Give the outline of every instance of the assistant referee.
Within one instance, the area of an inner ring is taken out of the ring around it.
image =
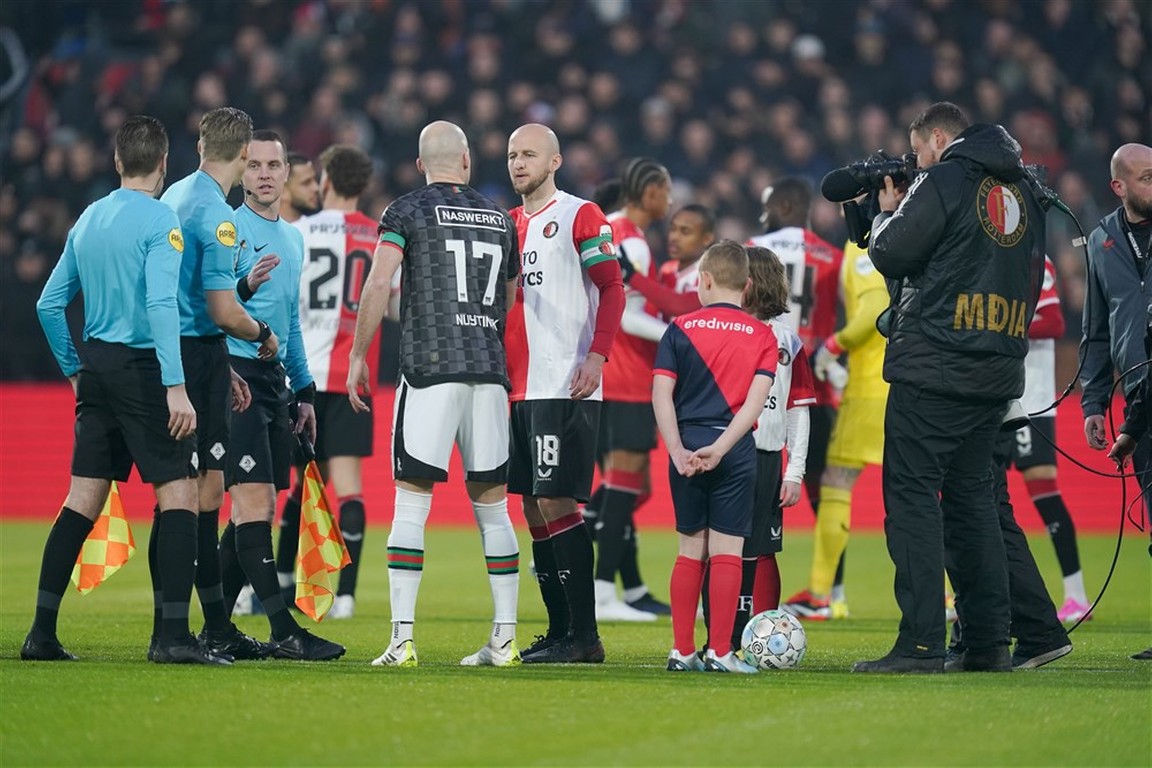
[[[196,565],[197,539],[195,445],[196,414],[185,390],[176,293],[184,241],[175,211],[155,199],[164,181],[169,141],[163,125],[154,118],[136,115],[121,125],[115,140],[115,164],[122,186],[86,209],[69,234],[63,254],[48,281],[36,308],[59,366],[72,383],[77,399],[71,487],[46,543],[42,561],[34,623],[21,650],[21,659],[51,661],[75,659],[56,638],[58,609],[81,548],[102,508],[113,480],[126,481],[134,462],[143,480],[153,484],[160,511],[158,545],[163,587],[160,632],[151,659],[158,663],[230,664],[200,648],[188,629],[189,604]],[[69,334],[64,310],[80,290],[84,295],[84,343],[78,353]]]

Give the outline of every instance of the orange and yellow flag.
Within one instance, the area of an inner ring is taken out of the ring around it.
[[[316,461],[309,461],[305,473],[299,532],[299,544],[295,568],[296,593],[295,602],[299,609],[316,621],[321,621],[333,605],[335,592],[330,574],[337,572],[352,562],[338,526],[335,522],[325,495],[324,486]]]
[[[70,579],[82,595],[92,591],[127,562],[135,552],[135,542],[119,494],[117,484],[113,481],[102,511],[83,545]]]

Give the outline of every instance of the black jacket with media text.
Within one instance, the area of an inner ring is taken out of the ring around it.
[[[1045,218],[1021,161],[1019,144],[1000,126],[977,124],[965,129],[945,150],[939,162],[916,176],[895,212],[878,214],[873,223],[869,254],[877,269],[887,278],[901,281],[885,357],[884,376],[887,381],[908,383],[936,393],[968,399],[1002,402],[1022,395],[1024,384],[1024,358],[1028,350],[1028,330],[1041,288],[1045,241]]]

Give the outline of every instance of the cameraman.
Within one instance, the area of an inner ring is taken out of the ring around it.
[[[991,455],[1009,401],[1023,394],[1027,331],[1039,295],[1043,266],[1044,214],[1029,183],[1017,143],[1001,126],[971,125],[961,110],[949,102],[930,105],[910,126],[910,140],[921,170],[904,193],[888,177],[879,195],[880,213],[873,222],[869,253],[878,271],[899,285],[893,300],[883,376],[891,385],[886,411],[883,474],[887,545],[895,566],[895,596],[903,614],[894,648],[880,660],[857,662],[853,671],[878,673],[943,672],[945,649],[943,549],[946,542],[956,566],[952,585],[967,598],[965,670],[1010,671],[1008,574],[1004,546],[992,496]]]

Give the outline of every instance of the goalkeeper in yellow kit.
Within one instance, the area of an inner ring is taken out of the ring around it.
[[[886,341],[876,329],[876,319],[890,302],[885,280],[875,269],[866,251],[850,241],[845,248],[840,274],[840,288],[846,319],[844,327],[827,339],[813,358],[813,373],[820,380],[828,378],[838,385],[837,374],[843,375],[837,361],[842,353],[847,353],[847,379],[838,416],[830,440],[825,468],[821,478],[820,507],[815,530],[813,560],[809,588],[793,596],[781,607],[797,616],[817,620],[848,617],[842,586],[832,589],[838,562],[847,545],[849,536],[853,488],[865,464],[881,464],[883,452],[884,414],[889,385],[881,377]]]

